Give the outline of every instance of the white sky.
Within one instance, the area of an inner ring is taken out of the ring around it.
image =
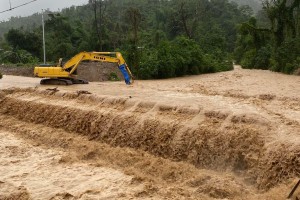
[[[69,7],[73,5],[80,5],[87,4],[89,0],[38,0],[22,7],[20,7],[4,13],[0,13],[0,21],[4,20],[8,20],[10,17],[15,16],[27,16],[32,15],[32,14],[37,12],[41,12],[42,9],[46,9],[48,8],[52,11],[56,11],[63,8]],[[9,0],[0,0],[0,12],[6,10],[10,8],[10,5]],[[12,8],[13,7],[32,1],[30,0],[10,0]]]

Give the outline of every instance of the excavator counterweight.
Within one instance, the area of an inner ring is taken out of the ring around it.
[[[42,78],[47,78],[41,80],[40,84],[47,85],[61,85],[84,84],[88,84],[88,81],[77,78],[77,69],[80,63],[81,62],[86,60],[93,61],[111,63],[117,63],[119,68],[123,75],[125,80],[125,83],[129,85],[133,83],[133,77],[131,72],[120,52],[81,52],[77,54],[63,65],[61,63],[61,58],[57,66],[36,66],[34,69],[34,76]]]

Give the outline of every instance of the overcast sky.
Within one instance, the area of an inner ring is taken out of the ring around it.
[[[46,9],[48,8],[52,11],[56,11],[63,8],[69,7],[73,5],[80,5],[87,4],[89,0],[38,0],[22,7],[17,8],[11,11],[6,12],[4,13],[0,13],[0,21],[9,19],[12,16],[27,16],[37,12],[41,12],[42,9]],[[10,5],[9,0],[0,0],[0,12],[6,10],[10,8]],[[20,5],[31,1],[33,0],[10,0],[11,4],[11,7],[19,6]]]

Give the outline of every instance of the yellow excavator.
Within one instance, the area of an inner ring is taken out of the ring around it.
[[[129,85],[133,83],[133,76],[121,53],[119,52],[80,52],[72,58],[62,65],[62,59],[60,59],[57,66],[47,65],[41,65],[34,68],[34,77],[46,78],[41,80],[40,84],[45,85],[61,85],[84,84],[88,84],[88,81],[77,78],[77,69],[81,61],[85,61],[85,60],[102,62],[113,63],[117,63],[119,68],[123,75],[125,80],[125,83]]]

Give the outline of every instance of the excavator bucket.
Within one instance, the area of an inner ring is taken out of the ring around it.
[[[131,84],[131,78],[126,68],[126,65],[124,64],[122,65],[120,65],[119,68],[122,73],[124,77],[125,81],[126,84],[129,85]]]

